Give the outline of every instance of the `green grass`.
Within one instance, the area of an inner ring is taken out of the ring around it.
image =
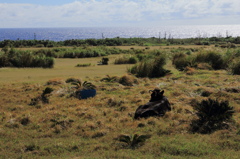
[[[108,58],[110,58],[109,65],[97,65],[98,61],[100,61],[102,57],[95,58],[73,59],[55,59],[55,63],[54,68],[50,69],[34,68],[1,68],[0,71],[1,75],[0,82],[39,82],[44,81],[55,78],[60,78],[75,77],[75,76],[85,79],[83,78],[90,77],[90,78],[97,77],[102,77],[108,74],[115,75],[121,75],[125,74],[127,69],[130,65],[115,65],[113,64],[114,60],[117,56],[113,55]],[[89,63],[93,66],[89,67],[75,67],[75,66],[80,63]]]
[[[133,159],[131,158],[150,159],[161,158],[166,159],[170,158],[177,159],[182,158],[197,159],[208,158],[214,159],[224,158],[235,159],[240,158],[240,137],[239,133],[240,129],[240,102],[239,93],[229,91],[231,88],[240,89],[240,80],[239,75],[230,75],[224,70],[196,70],[191,74],[179,71],[173,67],[170,60],[166,63],[166,69],[171,70],[172,74],[159,78],[138,78],[138,83],[134,83],[133,86],[125,86],[120,84],[118,80],[100,81],[108,75],[109,77],[118,76],[118,79],[126,76],[128,67],[133,65],[114,65],[113,62],[118,56],[113,55],[109,57],[109,65],[96,65],[102,57],[97,58],[75,59],[56,59],[54,68],[50,69],[28,68],[0,68],[0,158],[42,158],[46,159],[59,158],[82,158],[86,159],[99,158],[122,158]],[[215,98],[228,100],[230,105],[234,107],[235,112],[233,116],[234,122],[228,130],[219,130],[210,134],[204,135],[196,133],[194,135],[190,130],[190,124],[192,120],[197,119],[192,105],[204,99]],[[149,101],[150,97],[148,91],[153,89],[157,86],[165,90],[165,94],[168,98],[173,109],[161,118],[155,118],[151,117],[147,119],[133,120],[133,116],[137,107]],[[93,98],[82,100],[69,96],[72,84],[63,82],[71,77],[78,78],[91,82],[97,86],[97,95]],[[137,134],[142,135],[151,135],[151,138],[145,141],[143,145],[134,149],[130,149],[114,139],[122,134],[131,135]],[[32,99],[40,95],[48,86],[54,90],[49,97],[49,104],[39,103],[36,105],[29,105]],[[80,63],[91,63],[91,67],[74,67]],[[209,98],[201,95],[205,90],[210,92]],[[170,47],[169,51],[173,51]]]

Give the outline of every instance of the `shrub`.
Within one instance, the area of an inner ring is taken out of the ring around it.
[[[12,48],[9,52],[4,54],[0,54],[0,67],[7,67],[11,66],[16,67],[35,67],[52,68],[54,65],[54,58],[52,57],[47,57],[45,54],[35,53],[28,51],[16,51],[16,50]]]
[[[236,60],[229,66],[230,70],[230,72],[234,75],[240,75],[240,59]]]
[[[145,61],[138,63],[140,64],[137,64],[132,67],[128,69],[128,72],[134,74],[138,77],[149,77],[150,75],[149,71],[152,70],[152,65],[151,67],[152,63],[152,60],[147,60],[149,61]]]
[[[136,80],[133,76],[125,75],[123,76],[119,79],[119,83],[126,86],[133,86],[134,84],[138,84],[137,78]]]
[[[102,58],[102,61],[101,59],[100,64],[104,65],[108,65],[109,58]]]
[[[163,67],[166,63],[166,57],[162,55],[160,56],[153,60],[153,59],[148,60],[144,61],[143,61],[129,69],[128,68],[128,72],[129,72],[136,75],[138,77],[148,77],[152,78],[161,77],[165,75],[170,72],[170,71],[163,68]]]
[[[136,64],[138,61],[139,60],[135,57],[130,57],[129,60],[129,64]]]
[[[218,70],[218,69],[222,69],[226,68],[226,66],[223,59],[222,55],[218,53],[210,51],[210,53],[209,51],[206,55],[206,61],[210,63],[213,69]]]
[[[179,52],[181,53],[178,53],[174,54],[172,61],[172,63],[175,67],[176,68],[181,71],[183,71],[185,68],[186,67],[190,65],[190,63],[187,59],[187,55],[183,53]]]
[[[5,67],[10,66],[9,58],[8,57],[6,53],[1,53],[0,51],[0,67]]]
[[[125,56],[121,57],[120,57],[115,60],[114,64],[136,64],[138,61],[139,60],[135,57],[129,56],[131,57]]]
[[[221,101],[210,99],[206,100],[202,100],[202,102],[201,103],[197,103],[196,106],[192,107],[195,109],[197,117],[199,117],[197,119],[192,121],[190,127],[191,125],[191,130],[192,132],[196,132],[206,134],[214,132],[216,130],[225,129],[229,127],[229,124],[226,122],[229,122],[232,118],[234,111],[233,112],[233,107],[229,106],[229,102],[227,101]]]
[[[205,65],[207,68],[211,69],[211,68],[215,70],[224,69],[227,67],[227,60],[224,60],[223,55],[219,53],[213,51],[210,51],[206,52],[200,52],[194,55],[192,53],[191,55],[187,55],[183,53],[177,53],[173,56],[172,63],[178,70],[183,71],[187,66],[192,67],[202,67],[198,64],[202,63],[205,63]],[[207,63],[209,66],[206,65]]]

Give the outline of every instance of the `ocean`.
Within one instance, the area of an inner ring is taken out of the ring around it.
[[[209,37],[224,37],[229,36],[236,37],[240,36],[240,25],[182,25],[178,26],[170,26],[148,27],[90,27],[68,28],[0,28],[0,41],[7,40],[32,40],[34,39],[39,40],[43,40],[62,41],[72,39],[92,39],[113,38],[117,37],[124,38],[148,38],[152,37],[161,38],[186,38]]]

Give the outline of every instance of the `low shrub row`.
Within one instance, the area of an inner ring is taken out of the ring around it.
[[[28,51],[17,51],[13,49],[12,49],[8,52],[0,52],[0,67],[37,67],[48,68],[52,68],[54,65],[54,59],[53,57],[49,57],[43,54],[36,54],[32,52]]]
[[[8,40],[0,41],[0,47],[6,47],[4,46],[15,47],[48,47],[69,46],[81,46],[85,45],[94,46],[117,46],[128,45],[128,46],[135,45],[142,46],[163,45],[171,45],[169,44],[180,45],[192,44],[201,45],[209,45],[213,44],[220,45],[226,47],[231,47],[235,45],[233,44],[240,44],[240,37],[230,37],[232,36],[224,37],[202,37],[192,38],[180,39],[176,39],[170,36],[170,34],[168,38],[165,34],[165,37],[160,38],[162,37],[155,38],[157,37],[143,38],[122,38],[118,37],[114,38],[96,39],[71,39],[63,41],[38,40]],[[234,45],[229,45],[230,43]]]
[[[46,55],[47,56],[58,58],[80,58],[95,57],[106,56],[112,54],[116,54],[125,53],[124,51],[116,48],[98,47],[80,47],[78,48],[64,48],[46,49],[41,49],[37,51],[37,53],[41,53]]]
[[[203,51],[193,54],[188,54],[181,52],[175,53],[172,58],[172,63],[178,70],[182,71],[186,69],[186,67],[189,67],[209,69],[217,70],[224,69],[228,70],[231,74],[240,74],[240,59],[238,55],[239,50],[225,53],[216,51],[208,50],[207,51]]]

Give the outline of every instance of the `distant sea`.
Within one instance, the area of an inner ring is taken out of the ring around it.
[[[68,28],[0,28],[0,41],[7,40],[30,40],[34,39],[39,40],[43,40],[62,41],[72,39],[92,39],[113,38],[117,37],[124,38],[148,38],[152,37],[161,38],[181,38],[179,39],[185,38],[208,37],[224,37],[229,36],[236,37],[240,36],[240,25],[185,25],[179,26],[171,26],[149,27],[90,27]]]

